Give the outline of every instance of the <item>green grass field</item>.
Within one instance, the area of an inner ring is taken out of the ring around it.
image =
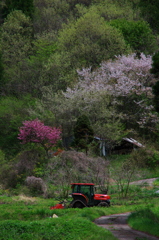
[[[68,240],[75,239],[103,239],[103,240],[107,238],[111,240],[115,240],[116,239],[110,232],[96,226],[92,221],[96,218],[107,213],[104,211],[106,210],[94,208],[76,209],[52,210],[48,209],[54,202],[50,200],[38,198],[18,197],[10,197],[0,196],[0,212],[1,210],[0,218],[0,239],[11,240],[27,239],[44,240],[54,239],[58,240],[63,239],[63,240],[68,239]],[[52,218],[53,214],[57,214],[58,218]]]
[[[116,199],[110,208],[102,208],[96,207],[80,209],[67,209],[51,210],[48,208],[57,202],[51,199],[35,198],[23,196],[15,196],[9,197],[4,195],[0,197],[0,240],[18,240],[22,239],[31,240],[31,239],[38,240],[47,240],[51,239],[62,240],[68,240],[75,239],[82,240],[86,239],[91,240],[98,239],[103,239],[115,240],[116,238],[108,231],[95,225],[93,221],[100,216],[126,212],[130,211],[134,213],[132,215],[129,219],[129,224],[136,229],[144,231],[152,230],[149,232],[154,235],[159,236],[158,226],[159,222],[159,203],[158,197],[148,198],[147,202],[142,198],[135,201],[129,200],[124,200]],[[57,214],[58,218],[53,218],[53,214]]]

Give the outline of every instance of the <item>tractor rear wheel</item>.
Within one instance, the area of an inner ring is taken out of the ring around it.
[[[76,202],[74,205],[75,208],[83,208],[85,206],[80,202]]]
[[[96,206],[101,207],[109,207],[110,205],[106,202],[101,202]]]
[[[83,202],[79,200],[76,200],[71,203],[72,208],[83,208],[87,206],[83,203]]]

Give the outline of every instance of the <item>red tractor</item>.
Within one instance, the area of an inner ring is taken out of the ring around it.
[[[71,194],[73,199],[69,205],[68,206],[68,207],[77,208],[89,207],[96,206],[102,206],[109,207],[110,205],[110,196],[105,194],[95,194],[94,191],[94,184],[92,183],[71,183],[72,192]],[[64,203],[60,203],[50,208],[51,209],[55,209],[64,208],[65,206],[65,204]]]

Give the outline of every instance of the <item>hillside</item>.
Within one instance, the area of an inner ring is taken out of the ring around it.
[[[0,181],[4,189],[10,189],[25,188],[27,177],[40,178],[42,182],[36,189],[44,195],[45,183],[48,189],[48,195],[59,190],[58,181],[63,183],[63,195],[67,194],[68,181],[74,180],[102,182],[104,178],[102,169],[109,165],[112,158],[111,151],[114,147],[119,145],[124,137],[132,138],[142,143],[146,147],[137,154],[139,169],[143,167],[153,171],[159,163],[158,130],[158,92],[159,47],[158,42],[159,27],[158,17],[159,1],[153,1],[153,6],[150,1],[136,0],[86,0],[31,0],[24,2],[17,0],[2,0],[0,4],[0,130],[0,161],[1,165],[0,176]],[[133,168],[136,154],[132,152],[126,161],[132,161],[131,171]],[[101,154],[100,147],[104,145],[108,154],[105,159]],[[98,169],[101,175],[93,176],[94,169]],[[55,169],[59,172],[61,176],[52,176]],[[71,150],[73,155],[69,156]],[[72,174],[70,169],[74,169]],[[153,173],[155,178],[157,173]]]

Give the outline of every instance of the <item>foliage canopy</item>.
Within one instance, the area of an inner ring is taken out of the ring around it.
[[[59,34],[59,49],[63,52],[69,56],[72,67],[76,67],[97,66],[99,65],[101,61],[106,60],[112,58],[116,55],[122,54],[129,51],[129,50],[121,33],[115,28],[107,24],[103,18],[99,14],[95,13],[87,13],[78,19],[75,23],[71,23],[61,30]]]
[[[110,24],[115,27],[119,29],[122,33],[127,44],[130,45],[133,50],[141,53],[142,52],[148,54],[153,54],[157,47],[155,36],[154,36],[150,27],[146,21],[132,21],[124,19],[117,19],[110,21]]]

